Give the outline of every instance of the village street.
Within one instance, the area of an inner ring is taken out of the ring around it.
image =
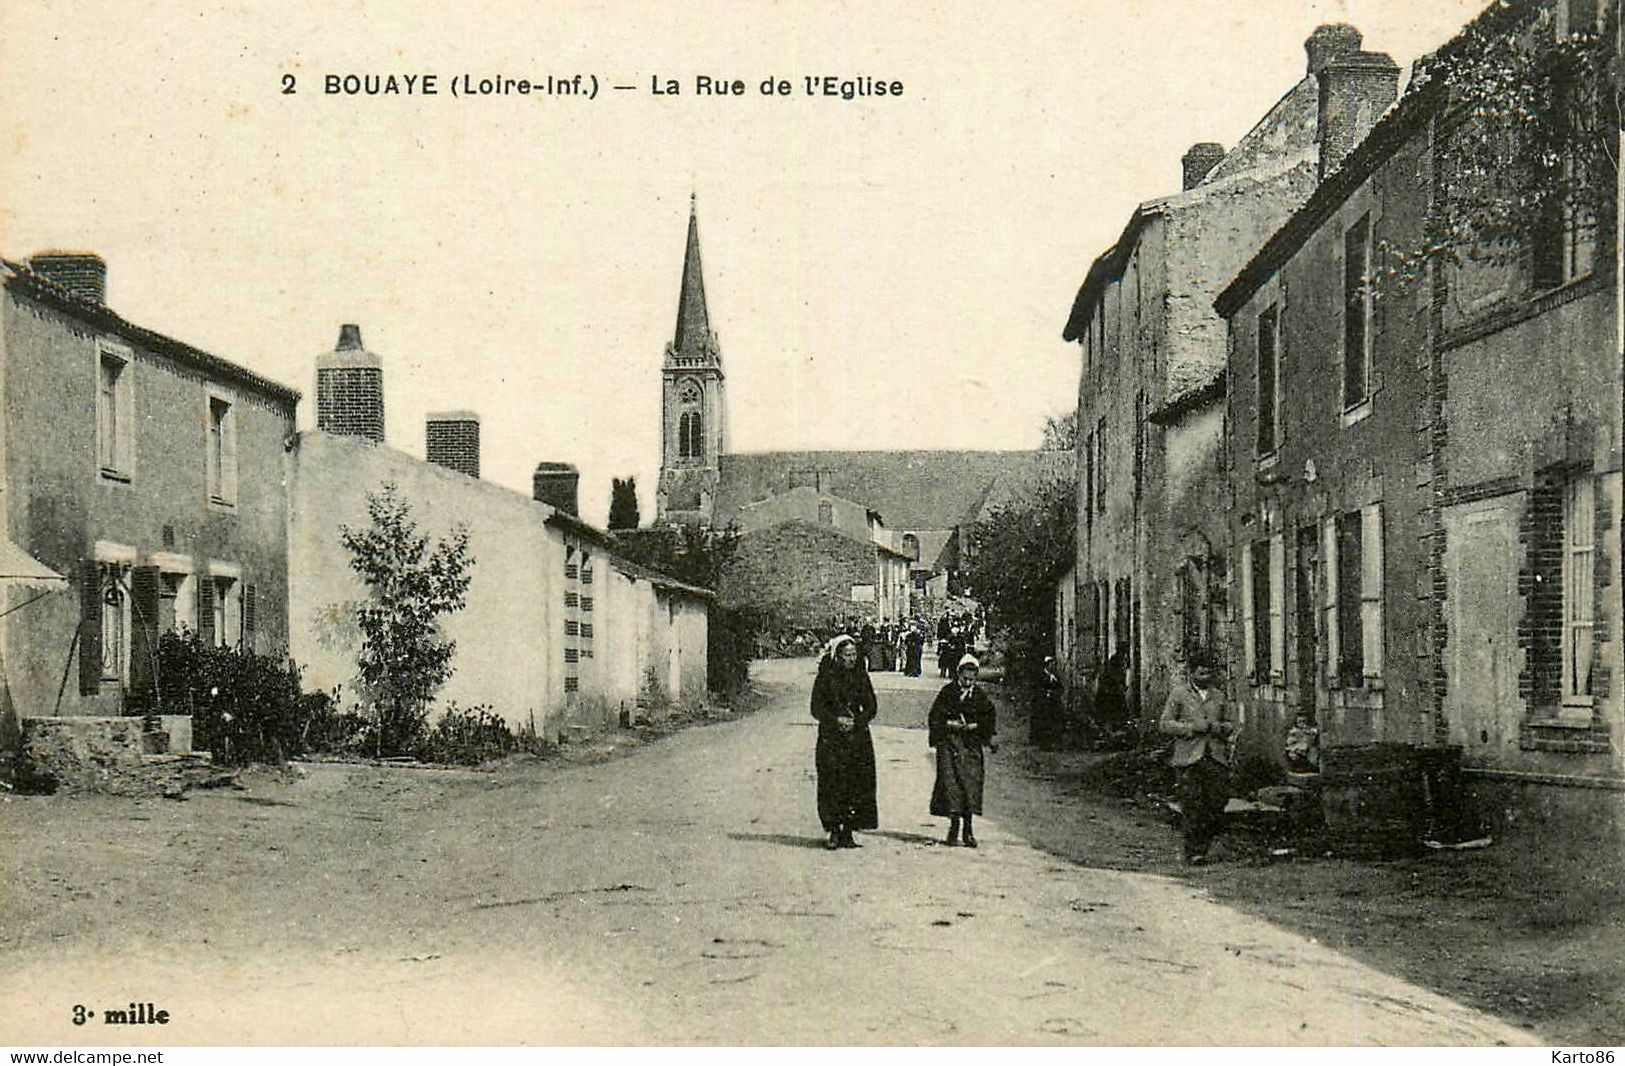
[[[756,715],[675,735],[625,757],[583,766],[545,760],[483,774],[319,763],[288,779],[254,773],[248,790],[196,791],[184,802],[87,797],[10,798],[0,808],[0,1043],[27,1045],[249,1043],[844,1043],[1483,1044],[1528,1042],[1531,1035],[1210,900],[1200,887],[1160,877],[1087,868],[1053,858],[1010,833],[994,809],[978,825],[979,851],[941,846],[941,823],[924,816],[932,773],[922,725],[935,680],[877,675],[882,713],[876,728],[882,830],[860,836],[861,851],[825,852],[814,816],[808,662],[760,663],[755,674],[773,697]],[[169,1012],[164,1028],[105,1026],[100,1015],[138,1001]],[[98,1012],[83,1028],[71,1024],[76,1003]]]

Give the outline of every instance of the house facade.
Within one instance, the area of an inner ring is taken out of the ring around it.
[[[616,539],[577,517],[575,469],[566,463],[541,463],[530,496],[478,479],[477,439],[462,438],[457,465],[417,459],[365,434],[313,431],[294,437],[286,456],[293,657],[303,666],[306,685],[354,694],[359,637],[353,607],[369,594],[350,565],[341,530],[368,525],[368,496],[390,485],[408,503],[421,533],[438,539],[459,525],[467,530],[473,563],[465,608],[443,619],[442,632],[457,644],[452,676],[437,696],[437,706],[489,707],[515,728],[529,725],[553,740],[569,729],[596,730],[622,722],[653,701],[703,698],[707,690],[709,593],[636,565],[618,554]],[[462,411],[460,422],[478,418]]]
[[[1207,500],[1186,493],[1217,470],[1213,434],[1223,429],[1212,410],[1191,424],[1190,396],[1201,396],[1225,370],[1226,326],[1211,306],[1214,295],[1313,191],[1321,175],[1342,157],[1395,96],[1399,68],[1385,55],[1361,51],[1361,34],[1349,25],[1320,26],[1306,42],[1307,72],[1233,149],[1203,142],[1183,157],[1183,191],[1139,205],[1116,243],[1093,262],[1075,300],[1062,336],[1079,344],[1083,357],[1078,398],[1076,626],[1071,672],[1079,690],[1088,690],[1107,668],[1123,677],[1133,712],[1155,716],[1186,653],[1185,614],[1205,632],[1216,627],[1197,613],[1221,611],[1225,586],[1224,555],[1213,539]],[[1164,427],[1170,418],[1184,419],[1193,436],[1172,448]]]
[[[1228,404],[1234,499],[1230,528],[1236,629],[1231,658],[1233,683],[1250,716],[1253,743],[1272,747],[1298,714],[1317,722],[1325,745],[1389,742],[1459,746],[1473,775],[1522,781],[1606,784],[1624,779],[1625,714],[1617,684],[1621,661],[1620,546],[1622,381],[1614,223],[1560,213],[1532,228],[1526,248],[1511,256],[1480,248],[1415,271],[1393,253],[1421,247],[1448,162],[1439,150],[1444,136],[1468,122],[1436,80],[1407,95],[1217,299],[1231,338]],[[1495,9],[1504,33],[1561,32],[1599,18],[1598,4],[1545,3]]]
[[[210,642],[279,655],[288,642],[287,499],[282,477],[283,446],[294,432],[298,393],[219,357],[140,327],[119,316],[105,302],[106,265],[95,255],[54,253],[0,266],[0,394],[4,400],[1,510],[6,538],[68,580],[68,588],[21,607],[22,592],[11,591],[3,609],[19,608],[0,631],[11,697],[19,717],[106,716],[165,709],[155,671],[158,636],[185,627]]]

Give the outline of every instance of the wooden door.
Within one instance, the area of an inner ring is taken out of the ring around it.
[[[1516,766],[1519,760],[1519,726],[1524,712],[1517,692],[1522,656],[1517,644],[1518,601],[1517,594],[1518,517],[1523,505],[1523,493],[1448,508],[1444,517],[1446,544],[1445,662],[1447,690],[1444,704],[1451,742],[1462,745],[1467,764],[1485,766]]]

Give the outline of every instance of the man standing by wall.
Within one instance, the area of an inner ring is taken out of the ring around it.
[[[1212,687],[1216,665],[1211,654],[1204,651],[1191,656],[1185,683],[1174,686],[1160,720],[1160,732],[1176,738],[1171,761],[1177,776],[1177,791],[1183,814],[1184,861],[1194,865],[1205,864],[1208,847],[1221,829],[1224,809],[1229,798],[1231,765],[1230,739],[1235,733],[1235,722],[1229,718],[1222,694]]]

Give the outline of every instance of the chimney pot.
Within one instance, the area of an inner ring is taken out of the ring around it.
[[[31,270],[79,299],[100,305],[105,305],[107,268],[105,261],[96,253],[50,251],[35,254],[27,262]]]
[[[1226,153],[1223,145],[1213,142],[1199,142],[1191,147],[1181,159],[1183,174],[1182,189],[1187,191],[1195,187],[1222,161]]]
[[[367,439],[379,443],[385,440],[384,407],[381,361],[377,355],[362,348],[359,325],[347,324],[342,326],[335,349],[317,356],[317,428],[324,432]]]
[[[1345,23],[1319,25],[1306,40],[1305,49],[1307,56],[1307,74],[1312,77],[1317,75],[1330,60],[1360,52],[1364,37],[1357,28]]]

